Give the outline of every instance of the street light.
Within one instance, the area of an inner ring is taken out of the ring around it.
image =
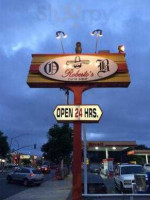
[[[59,39],[60,39],[62,50],[64,54],[65,52],[64,51],[64,47],[62,41],[62,37],[65,38],[68,36],[62,31],[57,31],[56,34],[56,38]]]
[[[10,138],[11,139],[10,142],[10,151],[11,149],[12,143],[15,138],[16,143],[17,142],[18,144],[18,148],[19,146],[19,145],[18,141],[16,141],[16,138],[26,135],[29,135],[29,133],[24,133],[26,134],[21,134],[14,137]]]
[[[98,29],[91,32],[92,37],[93,36],[95,35],[96,32],[96,42],[95,53],[97,53],[97,52],[98,38],[102,36],[103,36],[102,31],[103,30]]]

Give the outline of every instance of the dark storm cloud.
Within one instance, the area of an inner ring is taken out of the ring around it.
[[[19,146],[31,143],[38,143],[38,149],[46,140],[46,134],[49,128],[56,122],[52,113],[56,105],[66,103],[64,92],[57,89],[32,89],[27,86],[26,80],[31,60],[31,53],[61,53],[60,41],[55,39],[55,32],[58,30],[63,30],[68,34],[68,38],[63,41],[66,52],[74,52],[76,41],[82,41],[83,52],[94,52],[95,48],[95,37],[92,38],[89,33],[96,28],[102,28],[104,36],[99,40],[99,49],[109,49],[116,52],[119,44],[124,44],[126,47],[126,57],[128,64],[132,82],[128,89],[93,89],[86,92],[83,96],[83,103],[99,104],[103,111],[103,116],[99,124],[87,125],[88,139],[95,140],[136,140],[140,143],[144,143],[149,146],[148,140],[150,139],[148,135],[150,128],[149,122],[150,116],[149,101],[150,103],[149,58],[150,47],[148,45],[150,41],[149,35],[150,29],[149,1],[134,0],[128,1],[115,1],[111,0],[103,1],[86,1],[86,4],[79,1],[72,2],[68,1],[43,1],[37,0],[23,1],[15,0],[11,1],[7,0],[2,0],[0,3],[1,10],[0,17],[0,39],[1,43],[0,50],[0,92],[1,96],[0,101],[0,129],[6,133],[10,138],[20,134],[31,134],[27,136],[18,137]],[[71,93],[70,102],[73,103],[73,98]],[[17,142],[12,144],[17,148]]]

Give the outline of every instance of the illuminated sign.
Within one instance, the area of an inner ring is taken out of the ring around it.
[[[30,159],[30,155],[20,155],[20,159]]]
[[[34,159],[37,159],[37,156],[33,156]]]
[[[71,122],[75,121],[92,122],[97,122],[99,121],[101,116],[102,116],[102,111],[99,106],[100,105],[59,105],[55,108],[54,113],[54,115],[57,121],[61,122],[66,121]]]
[[[39,70],[41,74],[51,79],[62,81],[73,82],[81,82],[99,80],[107,77],[110,76],[116,72],[118,68],[118,65],[113,61],[109,59],[102,57],[93,56],[89,55],[73,55],[69,56],[66,56],[50,59],[46,61],[39,66]]]
[[[135,151],[134,153],[134,150],[127,152],[127,155],[134,155]]]

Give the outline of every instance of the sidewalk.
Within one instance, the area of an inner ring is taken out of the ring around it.
[[[37,186],[32,187],[24,191],[14,195],[10,197],[5,199],[6,200],[71,200],[71,196],[72,180],[72,175],[68,175],[68,177],[63,180],[58,180],[48,181],[44,182],[41,186],[37,187]]]

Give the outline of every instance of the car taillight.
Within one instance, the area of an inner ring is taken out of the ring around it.
[[[31,179],[34,175],[34,173],[30,173],[30,174]]]

